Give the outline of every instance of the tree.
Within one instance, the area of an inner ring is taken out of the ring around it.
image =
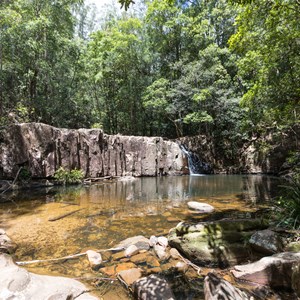
[[[142,22],[138,19],[124,16],[122,19],[111,22],[110,27],[96,32],[92,35],[85,60],[88,68],[87,71],[91,79],[90,84],[98,107],[99,121],[108,133],[143,134],[143,111],[141,105],[141,94],[147,82],[147,54],[142,36]]]
[[[76,80],[78,67],[78,59],[80,52],[80,43],[73,39],[75,22],[74,18],[71,12],[73,7],[83,2],[79,0],[62,0],[53,2],[44,0],[32,1],[19,0],[2,2],[0,9],[1,69],[1,104],[1,116],[4,120],[9,111],[18,116],[19,121],[40,121],[59,126],[79,126],[82,121],[81,114],[77,114],[77,105],[74,101],[73,94],[77,84]]]
[[[241,3],[242,10],[237,20],[238,32],[230,38],[230,47],[241,56],[238,62],[239,70],[239,80],[244,89],[243,104],[249,111],[249,116],[254,130],[264,131],[269,127],[279,128],[283,126],[290,125],[299,122],[300,78],[300,68],[299,45],[300,29],[299,24],[300,6],[298,1],[283,1],[275,0],[270,2],[265,0],[261,1],[252,0],[254,1],[235,1]]]

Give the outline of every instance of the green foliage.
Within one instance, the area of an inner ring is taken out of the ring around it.
[[[18,177],[18,181],[19,179],[22,183],[26,183],[28,182],[32,179],[32,175],[30,171],[26,167],[22,167],[20,171]]]
[[[300,69],[299,46],[298,40],[300,35],[299,20],[300,7],[298,1],[284,1],[276,0],[271,2],[266,0],[260,1],[255,0],[251,1],[234,1],[242,3],[242,9],[237,19],[238,30],[229,40],[230,48],[240,54],[240,58],[238,62],[239,72],[239,78],[244,90],[243,101],[244,106],[249,109],[249,118],[252,119],[254,126],[262,127],[277,127],[288,124],[290,125],[299,122]]]
[[[292,179],[291,178],[290,184],[282,186],[283,189],[282,194],[283,194],[278,201],[278,204],[281,209],[278,218],[280,220],[278,226],[284,226],[295,229],[300,229],[300,178],[299,174]]]
[[[66,170],[62,167],[61,167],[55,172],[54,177],[57,181],[61,182],[64,184],[74,184],[81,183],[84,177],[83,171],[82,170],[74,169],[70,171]]]

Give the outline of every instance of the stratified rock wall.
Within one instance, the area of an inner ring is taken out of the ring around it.
[[[76,168],[84,171],[86,177],[115,176],[148,176],[171,175],[179,175],[188,173],[187,161],[177,143],[170,141],[166,141],[159,137],[150,137],[111,135],[104,134],[102,130],[98,129],[82,129],[76,130],[56,128],[42,123],[24,123],[11,126],[1,134],[0,141],[0,177],[5,178],[11,178],[15,177],[20,166],[25,166],[30,170],[33,177],[40,178],[44,178],[53,175],[57,169],[61,166],[66,169],[71,170]]]

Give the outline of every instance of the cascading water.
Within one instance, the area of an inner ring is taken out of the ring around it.
[[[187,156],[188,160],[190,175],[198,175],[211,174],[212,172],[212,170],[209,164],[202,161],[197,154],[186,149],[187,148],[183,145],[180,145],[180,147],[183,153]]]

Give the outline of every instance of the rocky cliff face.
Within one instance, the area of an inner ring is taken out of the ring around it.
[[[300,126],[294,126],[293,128],[280,132],[271,129],[269,133],[248,141],[241,143],[240,148],[235,150],[234,154],[228,153],[224,153],[224,149],[221,149],[217,146],[219,141],[209,140],[206,136],[202,135],[189,137],[184,137],[179,139],[184,146],[198,155],[201,160],[207,163],[211,166],[215,173],[258,173],[283,175],[289,172],[290,167],[286,162],[291,153],[295,152],[299,153],[300,145]],[[227,150],[231,150],[229,146]]]
[[[115,176],[148,176],[171,175],[179,175],[188,173],[187,161],[177,143],[170,141],[166,141],[159,137],[143,137],[133,136],[111,135],[104,134],[102,130],[98,129],[81,129],[77,130],[61,129],[39,123],[26,123],[13,125],[2,132],[0,138],[0,178],[14,178],[16,175],[20,166],[26,166],[34,178],[43,178],[52,176],[60,166],[69,170],[77,168],[83,170],[86,177]]]

